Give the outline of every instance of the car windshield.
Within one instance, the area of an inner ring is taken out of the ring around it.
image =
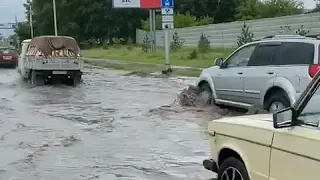
[[[310,99],[305,101],[307,102],[307,103],[303,109],[302,107],[302,110],[298,118],[298,120],[299,120],[306,124],[319,127],[320,117],[320,106],[318,106],[320,101],[320,90],[319,88],[320,84],[319,80],[315,81],[314,79],[315,83],[310,83],[313,84],[313,87],[309,89],[311,90],[304,92],[308,94],[306,94],[304,99]],[[317,76],[319,76],[320,72],[319,71]],[[302,97],[301,101],[303,99]]]
[[[320,92],[318,89],[317,93],[311,99],[304,110],[303,110],[301,114],[298,118],[300,120],[304,122],[309,124],[311,123],[317,126],[319,125],[320,119],[320,107],[318,106],[320,101]]]
[[[8,54],[12,55],[16,53],[14,49],[10,48],[0,48],[0,54]]]

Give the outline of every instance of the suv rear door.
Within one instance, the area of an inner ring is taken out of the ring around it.
[[[312,43],[302,42],[282,42],[280,52],[277,56],[272,63],[275,67],[277,75],[277,79],[284,79],[276,83],[281,83],[282,85],[293,86],[294,90],[294,95],[296,96],[302,92],[303,92],[311,80],[308,70],[309,70],[309,65],[314,63],[315,58],[314,57],[315,47]],[[289,89],[293,87],[285,87]],[[295,102],[290,102],[293,103]]]
[[[281,44],[281,42],[265,42],[260,44],[255,50],[249,62],[248,61],[248,66],[243,69],[243,73],[244,93],[245,97],[244,101],[245,103],[259,105],[261,101],[261,95],[270,83],[273,84],[273,81],[276,76],[275,68],[271,66],[272,59],[273,60],[279,52]]]

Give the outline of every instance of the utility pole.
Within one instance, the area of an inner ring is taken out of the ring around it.
[[[34,36],[33,26],[32,11],[32,7],[31,3],[32,5],[32,0],[30,0],[29,5],[29,18],[30,24],[31,38],[35,37]]]
[[[57,28],[57,24],[56,9],[56,2],[57,1],[53,0],[53,6],[54,20],[54,24],[55,36],[58,36]]]

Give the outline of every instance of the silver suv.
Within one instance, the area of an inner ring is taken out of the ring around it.
[[[209,68],[203,70],[196,83],[202,89],[202,94],[207,96],[208,100],[213,103],[220,105],[224,105],[245,108],[254,105],[267,110],[273,112],[293,104],[309,83],[313,77],[320,68],[320,58],[319,54],[320,48],[320,40],[296,35],[278,35],[266,37],[262,40],[249,43],[242,46],[236,50],[224,60],[220,58],[215,60],[215,65]]]

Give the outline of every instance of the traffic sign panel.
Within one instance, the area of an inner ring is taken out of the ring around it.
[[[164,15],[173,15],[174,13],[174,9],[172,8],[162,8],[161,10],[161,14]]]
[[[15,29],[17,24],[15,23],[0,23],[0,29]]]
[[[168,16],[162,16],[162,22],[173,22],[174,20],[174,16],[170,15],[166,15]]]
[[[174,23],[172,22],[165,22],[163,23],[162,24],[162,28],[165,29],[174,29]]]
[[[174,7],[174,3],[173,0],[162,0],[162,4],[161,2],[162,8],[170,7],[173,8]]]

